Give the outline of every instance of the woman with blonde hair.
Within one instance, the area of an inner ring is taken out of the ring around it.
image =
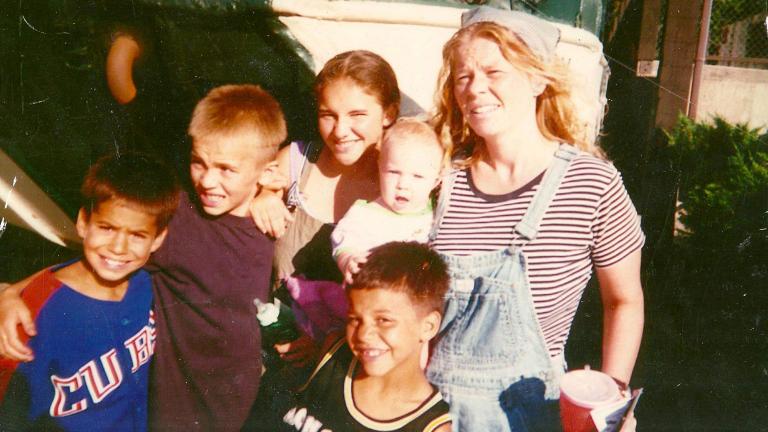
[[[451,404],[455,430],[502,431],[558,429],[559,380],[565,370],[564,347],[581,296],[595,268],[604,308],[604,321],[602,370],[623,384],[629,381],[639,348],[643,325],[643,297],[640,279],[640,250],[644,241],[638,217],[616,169],[608,162],[592,154],[571,102],[567,71],[554,53],[560,34],[555,26],[527,14],[482,7],[464,13],[461,28],[445,45],[443,52],[444,63],[439,82],[436,124],[439,133],[452,143],[456,169],[444,183],[432,235],[432,244],[449,265],[453,283],[446,297],[445,321],[427,373]]]

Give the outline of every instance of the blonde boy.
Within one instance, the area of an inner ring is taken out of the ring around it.
[[[267,92],[254,85],[229,85],[213,89],[195,108],[188,132],[192,140],[190,175],[195,194],[183,195],[180,207],[172,223],[166,245],[155,254],[149,268],[155,284],[158,339],[150,393],[150,425],[153,430],[180,430],[186,432],[198,430],[240,430],[256,397],[261,374],[260,335],[255,316],[254,297],[267,301],[274,243],[256,228],[249,214],[249,206],[259,187],[259,180],[267,176],[280,144],[286,138],[286,126],[280,106]]]

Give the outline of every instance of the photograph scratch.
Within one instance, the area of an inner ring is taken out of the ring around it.
[[[33,26],[26,18],[26,16],[22,15],[20,17],[20,21],[24,23],[27,27],[36,32],[41,34],[48,35],[49,33],[40,30]],[[63,31],[61,32],[57,32],[52,34],[63,35],[68,35],[71,33]]]
[[[7,209],[9,205],[11,195],[15,186],[17,182],[17,178],[18,177],[14,176],[11,186],[4,200],[4,209]],[[8,222],[4,216],[0,220],[0,237],[1,239],[7,228]]]
[[[11,187],[8,192],[6,197],[4,200],[5,204],[4,205],[4,209],[7,209],[9,205],[11,195],[16,184],[18,180],[17,176],[14,176],[13,180],[11,184]]]

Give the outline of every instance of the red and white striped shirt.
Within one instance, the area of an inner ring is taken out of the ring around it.
[[[522,188],[504,195],[490,195],[482,193],[473,185],[470,170],[463,170],[458,173],[446,212],[441,222],[433,247],[440,252],[456,255],[467,255],[498,250],[510,245],[521,246],[527,261],[534,306],[551,356],[562,354],[582,294],[591,276],[593,266],[604,267],[617,263],[642,246],[644,241],[639,218],[622,182],[620,174],[611,163],[583,153],[572,160],[551,203],[540,224],[538,238],[529,242],[514,233],[513,228],[522,218],[540,184],[543,173]]]

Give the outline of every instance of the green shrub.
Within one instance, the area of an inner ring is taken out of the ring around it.
[[[705,271],[717,280],[714,270],[731,282],[744,278],[768,279],[768,165],[768,135],[760,135],[759,131],[742,124],[733,125],[718,117],[712,124],[700,123],[681,117],[673,130],[667,134],[671,159],[679,174],[680,220],[686,229],[678,231],[676,241],[681,252],[689,257],[688,269]]]

